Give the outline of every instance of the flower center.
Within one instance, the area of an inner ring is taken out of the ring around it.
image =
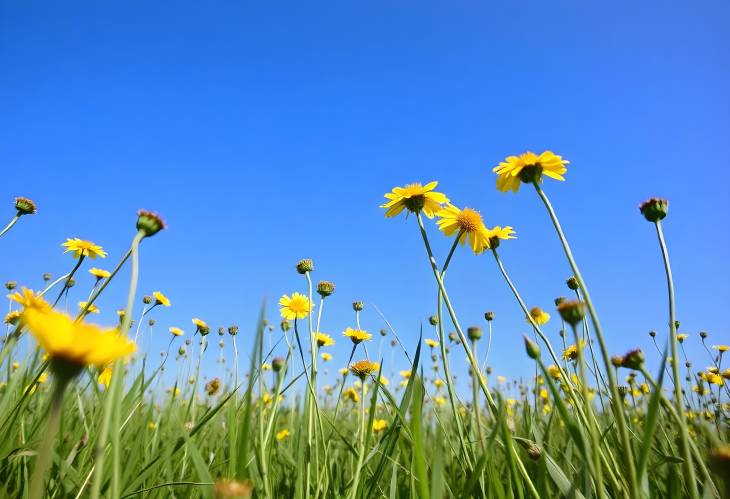
[[[483,224],[481,215],[475,210],[469,208],[465,208],[457,215],[456,220],[460,228],[463,232],[470,233],[477,231]]]
[[[526,165],[520,170],[519,175],[520,178],[523,183],[532,183],[536,181],[539,181],[542,174],[543,169],[542,165],[538,162]]]

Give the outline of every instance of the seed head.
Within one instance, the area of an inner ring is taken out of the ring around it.
[[[481,327],[477,326],[472,326],[467,328],[467,334],[468,338],[472,341],[476,341],[479,340],[482,336],[482,331]]]
[[[649,336],[653,338],[655,338],[657,333],[655,332],[657,331],[652,330],[649,332]]]
[[[616,356],[611,357],[611,364],[615,367],[617,368],[622,366],[623,361],[623,357],[619,355],[614,355]]]
[[[145,304],[149,304],[151,303],[153,299],[152,296],[146,295],[143,298],[143,303]]]
[[[379,334],[383,337],[387,335],[387,331],[384,329],[380,329]]]
[[[233,325],[229,327],[228,326],[228,331],[229,335],[234,336],[238,334],[239,328],[237,325]]]
[[[575,291],[579,289],[579,284],[577,278],[574,276],[570,276],[566,281],[566,283],[569,289]]]
[[[353,310],[357,312],[362,311],[364,308],[364,303],[361,301],[356,301],[352,303]]]
[[[23,197],[15,197],[15,207],[18,213],[17,214],[18,216],[35,214],[37,210],[34,202],[30,199]]]
[[[335,290],[335,284],[330,281],[320,281],[317,285],[317,293],[323,298],[327,297],[333,294]]]
[[[490,322],[494,320],[495,314],[493,311],[486,311],[484,315],[486,321]]]

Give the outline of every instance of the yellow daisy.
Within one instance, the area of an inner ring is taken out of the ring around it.
[[[153,294],[154,299],[155,297],[155,305],[161,305],[167,307],[171,306],[171,302],[170,301],[164,294],[158,291],[154,291]]]
[[[327,346],[331,346],[335,345],[335,340],[329,335],[324,333],[316,332],[315,335],[315,341],[319,347]]]
[[[20,311],[15,310],[10,312],[6,315],[4,319],[4,323],[8,325],[16,325],[21,317],[21,315]]]
[[[556,380],[561,378],[561,370],[555,365],[549,365],[547,371],[548,369],[548,373],[553,379],[557,379]]]
[[[102,385],[108,388],[111,380],[112,374],[112,370],[111,368],[107,366],[102,370],[98,377],[98,384]]]
[[[372,374],[379,369],[379,364],[368,360],[361,360],[354,363],[350,365],[350,371],[355,375],[359,377],[363,380],[366,377]]]
[[[577,359],[578,353],[578,347],[576,344],[572,344],[564,350],[562,356],[564,360],[570,360],[572,361]],[[582,351],[586,344],[585,340],[580,340],[579,344]]]
[[[291,435],[290,431],[287,429],[282,429],[282,430],[276,433],[276,439],[277,441],[281,441],[285,439]]]
[[[344,368],[339,369],[339,371],[338,371],[340,375],[345,376],[349,371],[350,370],[346,367],[342,367]]]
[[[433,339],[427,338],[426,340],[425,338],[425,342],[430,348],[434,348],[438,347],[439,343]]]
[[[713,345],[713,347],[712,348],[719,351],[719,352],[724,353],[730,350],[730,346],[726,345]]]
[[[427,217],[432,218],[441,209],[441,205],[448,203],[448,199],[444,194],[433,191],[439,183],[434,181],[423,186],[419,183],[409,184],[403,187],[394,187],[391,192],[384,195],[388,201],[379,207],[387,209],[385,217],[394,217],[406,209],[411,212],[416,213],[422,211]]]
[[[400,376],[407,379],[410,378],[411,374],[411,370],[401,370],[403,371],[399,371]]]
[[[459,237],[459,241],[463,246],[468,240],[470,247],[475,254],[483,252],[488,246],[488,241],[490,236],[484,224],[482,217],[479,212],[470,208],[460,209],[453,205],[447,203],[446,207],[436,212],[439,219],[437,222],[438,227],[447,236],[451,236],[455,234]]]
[[[181,336],[185,333],[184,332],[181,328],[172,326],[174,327],[172,327],[169,328],[169,332],[174,336]]]
[[[551,151],[545,151],[538,155],[529,151],[519,156],[510,156],[492,170],[498,175],[496,183],[498,190],[504,192],[510,191],[517,192],[521,182],[530,183],[534,181],[541,182],[544,175],[557,180],[564,181],[563,175],[567,170],[565,166],[569,161],[563,160],[561,156],[556,155]]]
[[[354,344],[358,344],[364,341],[368,341],[372,338],[371,334],[363,330],[350,328],[349,327],[344,331],[343,335],[350,338]]]
[[[543,325],[547,323],[550,319],[550,315],[539,307],[534,307],[528,312],[533,321],[539,325]],[[529,323],[530,322],[529,318],[525,320]]]
[[[496,226],[491,229],[487,229],[487,244],[486,249],[496,248],[499,244],[500,240],[516,239],[515,232],[511,226]]]
[[[388,428],[388,423],[386,420],[382,419],[374,419],[373,422],[372,429],[374,433],[378,433]]]
[[[136,345],[124,336],[119,333],[117,329],[103,329],[98,326],[81,322],[76,322],[68,315],[51,310],[40,310],[36,308],[26,308],[23,313],[23,319],[26,325],[43,349],[49,353],[51,360],[62,361],[80,368],[88,365],[105,366],[120,358],[133,353],[136,349]]]
[[[90,274],[98,279],[102,279],[109,278],[112,274],[108,271],[93,267],[95,268],[88,269]]]
[[[206,329],[209,327],[208,326],[206,322],[202,320],[197,318],[192,318],[192,323],[199,329]]]
[[[44,299],[40,293],[36,293],[32,290],[23,286],[20,292],[16,292],[7,296],[8,300],[14,301],[24,307],[25,309],[34,308],[42,310],[46,310],[51,308],[50,304]]]
[[[354,388],[350,387],[343,392],[343,398],[347,399],[355,403],[359,401],[359,396],[358,392]]]
[[[67,249],[64,253],[73,252],[73,258],[87,257],[94,259],[97,257],[105,258],[107,255],[105,251],[99,246],[90,241],[82,240],[77,238],[69,239],[61,245]]]
[[[314,309],[314,304],[309,302],[309,299],[304,295],[295,291],[291,297],[284,295],[279,299],[280,311],[281,317],[287,320],[292,320],[305,318]]]
[[[327,352],[324,352],[320,354],[320,355],[323,361],[327,362],[331,360],[332,359],[332,355],[331,354]]]

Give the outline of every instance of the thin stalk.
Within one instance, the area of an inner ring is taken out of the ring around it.
[[[0,232],[0,237],[1,237],[7,232],[16,224],[19,219],[21,215],[17,213],[11,220],[7,226],[1,231]]]
[[[365,437],[366,433],[365,420],[365,382],[363,378],[361,385],[361,389],[359,423],[359,440],[358,459],[353,480],[353,484],[350,491],[349,498],[354,499],[356,498],[358,489],[361,470],[364,461],[365,449]]]
[[[672,358],[672,370],[674,381],[674,396],[677,413],[684,415],[683,398],[680,379],[677,346],[677,336],[675,314],[675,300],[673,278],[667,249],[660,221],[656,221],[655,225],[658,239],[662,254],[666,274],[668,293],[670,339]],[[698,493],[694,469],[690,455],[688,430],[684,418],[680,418],[680,449],[683,459],[683,465],[690,494],[693,499],[698,498]]]
[[[609,379],[609,386],[611,394],[611,403],[617,422],[621,443],[625,457],[629,490],[629,496],[633,498],[639,497],[634,455],[629,436],[626,418],[622,405],[622,400],[618,392],[617,382],[610,361],[610,356],[604,338],[599,319],[587,288],[555,212],[549,200],[537,182],[532,183],[546,208],[560,240],[569,264],[582,292],[585,303],[590,315],[601,351],[605,369]]]

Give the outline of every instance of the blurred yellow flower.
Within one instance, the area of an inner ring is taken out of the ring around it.
[[[315,336],[315,341],[319,347],[327,346],[331,346],[335,345],[335,341],[330,335],[316,331]]]
[[[94,268],[89,269],[89,273],[93,276],[99,279],[109,278],[112,274],[108,271],[94,267]]]
[[[267,363],[262,363],[261,368],[262,371],[267,371],[272,369],[272,368],[271,364]]]
[[[73,252],[73,258],[78,258],[82,256],[86,257],[87,256],[94,260],[97,256],[105,259],[107,255],[105,251],[99,246],[90,241],[82,240],[78,238],[71,239],[69,237],[66,242],[62,244],[67,250],[63,253]]]
[[[446,404],[446,399],[442,396],[437,396],[433,398],[433,400],[437,406],[442,406]]]
[[[359,400],[359,396],[358,391],[351,387],[348,387],[343,393],[343,398],[347,399],[353,402],[358,402]]]
[[[496,246],[499,240],[507,240],[516,238],[515,233],[512,226],[496,226],[491,229],[487,229],[487,239],[488,243],[486,249],[490,249],[494,246]]]
[[[181,336],[185,333],[184,332],[181,328],[173,326],[171,327],[169,327],[169,332],[174,336]]]
[[[322,352],[320,355],[322,359],[322,360],[326,362],[331,360],[332,359],[332,355],[330,353],[326,352]]]
[[[358,344],[363,341],[367,341],[371,339],[372,335],[365,331],[359,329],[355,329],[347,327],[343,334],[344,336],[349,337],[354,344]]]
[[[20,311],[16,310],[10,312],[6,315],[4,319],[4,323],[8,325],[16,325],[19,320],[21,316],[21,315]]]
[[[448,203],[448,199],[444,194],[433,191],[439,183],[434,181],[423,186],[419,183],[409,184],[403,187],[394,187],[391,192],[384,195],[389,201],[379,207],[387,209],[385,217],[394,217],[406,209],[411,212],[415,213],[422,211],[428,218],[432,218],[441,209],[441,205]]]
[[[20,292],[16,292],[7,296],[8,300],[14,301],[21,305],[26,309],[34,308],[42,310],[47,310],[51,308],[50,304],[44,299],[40,293],[36,293],[32,290],[23,286]]]
[[[501,376],[497,376],[497,380],[500,385],[505,383],[506,382],[506,378],[507,377],[499,375]]]
[[[287,429],[282,429],[282,430],[276,433],[276,439],[277,441],[281,441],[285,439],[291,435],[290,431]]]
[[[440,230],[447,236],[457,235],[462,246],[468,241],[470,247],[475,254],[479,254],[489,247],[488,241],[490,236],[479,212],[470,208],[460,209],[453,205],[447,203],[446,207],[440,210],[436,213],[439,218],[437,224]]]
[[[121,334],[115,329],[103,329],[98,326],[81,322],[76,322],[68,315],[51,310],[40,310],[36,308],[26,308],[23,313],[23,320],[30,331],[43,348],[50,354],[51,360],[59,360],[81,367],[89,365],[104,366],[135,351],[136,345]]]
[[[208,326],[206,322],[198,318],[193,318],[192,321],[198,331],[203,330],[207,330]]]
[[[155,305],[161,305],[167,307],[171,306],[171,302],[170,301],[164,294],[159,291],[155,291],[153,292],[153,296],[155,299]]]
[[[712,348],[719,351],[719,352],[724,353],[730,350],[730,346],[726,345],[722,344],[724,345],[713,345]]]
[[[385,386],[389,385],[389,381],[386,377],[381,374],[379,381],[381,385]]]
[[[535,323],[539,325],[543,325],[547,323],[550,319],[550,315],[539,307],[533,307],[529,312],[530,316]],[[529,317],[527,320],[528,324],[530,322]]]
[[[439,343],[436,341],[432,339],[428,338],[429,339],[425,339],[425,343],[431,348],[435,348],[438,347]]]
[[[291,297],[284,295],[279,299],[280,311],[281,317],[287,320],[301,319],[306,317],[314,309],[314,304],[309,302],[309,299],[304,295],[295,291]]]
[[[104,386],[108,387],[110,383],[112,375],[112,370],[109,366],[105,366],[99,375],[97,380],[99,385],[100,384]]]
[[[569,161],[563,160],[561,156],[556,155],[551,151],[545,151],[538,155],[529,151],[518,156],[509,156],[492,170],[497,174],[497,189],[503,192],[512,191],[517,192],[521,182],[541,182],[544,175],[557,180],[564,181],[563,175],[567,170],[565,166]]]
[[[388,428],[388,423],[386,420],[382,419],[374,419],[373,422],[372,429],[374,433],[378,433]]]
[[[403,370],[399,372],[400,376],[401,376],[404,378],[410,378],[411,374],[411,370]]]
[[[339,369],[339,371],[338,371],[340,375],[345,376],[349,371],[350,370],[346,367],[342,367],[344,368]]]
[[[578,355],[578,347],[575,343],[566,348],[563,352],[562,356],[564,360],[570,360],[572,361],[577,359]],[[585,348],[586,342],[581,339],[580,342],[580,349]]]
[[[681,343],[683,343],[684,340],[688,338],[688,334],[677,334],[676,336],[677,340]]]
[[[153,421],[149,421],[147,425],[147,427],[149,430],[153,430],[157,428],[157,423]]]

